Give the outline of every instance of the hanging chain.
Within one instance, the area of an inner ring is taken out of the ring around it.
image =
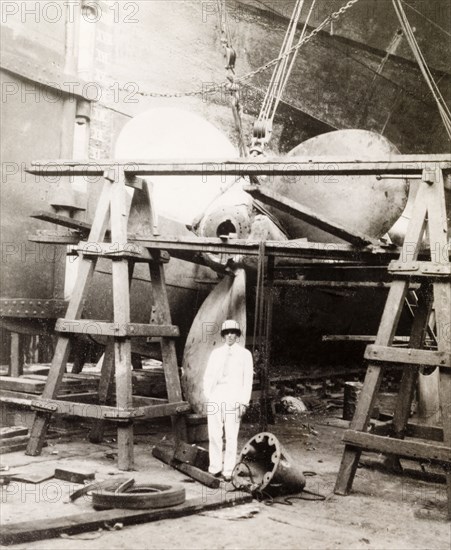
[[[241,157],[248,157],[248,152],[244,134],[241,115],[242,111],[240,100],[240,85],[236,81],[235,70],[236,56],[236,52],[232,45],[232,39],[229,25],[225,0],[217,0],[218,6],[219,21],[221,36],[221,42],[223,46],[226,60],[226,67],[228,84],[225,91],[230,94],[232,111],[238,136],[239,151]]]
[[[234,85],[240,84],[269,69],[285,58],[289,56],[311,40],[329,24],[333,21],[337,20],[359,0],[349,0],[346,4],[330,15],[317,27],[289,50],[283,54],[252,71],[243,75],[234,78]],[[178,98],[185,97],[204,96],[221,92],[230,88],[230,82],[225,82],[214,84],[205,89],[186,92],[165,93],[141,91],[133,92],[144,97],[165,98]],[[130,90],[119,87],[119,91],[130,92]]]

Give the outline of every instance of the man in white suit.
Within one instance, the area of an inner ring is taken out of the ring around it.
[[[218,477],[222,476],[225,480],[230,480],[233,469],[236,463],[237,443],[240,421],[250,401],[253,377],[253,363],[252,354],[238,343],[241,333],[240,324],[234,320],[227,320],[222,324],[221,335],[224,339],[225,344],[211,352],[206,369],[203,382],[208,425],[209,445],[209,472]],[[225,450],[223,462],[223,431],[225,435]]]

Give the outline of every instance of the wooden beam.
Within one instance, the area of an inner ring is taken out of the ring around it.
[[[57,233],[59,232],[51,232],[41,233],[39,232],[35,234],[28,236],[28,240],[32,242],[42,243],[46,244],[65,245],[76,245],[80,242],[81,236],[79,233],[75,232]]]
[[[136,407],[127,409],[111,406],[95,404],[96,403],[84,403],[69,401],[65,401],[59,399],[38,399],[31,401],[30,408],[34,410],[56,414],[64,414],[86,418],[102,419],[120,422],[130,420],[137,418],[142,419],[146,419],[179,414],[190,411],[191,407],[188,402],[183,401]]]
[[[439,155],[397,155],[393,158],[367,161],[340,157],[292,157],[288,160],[279,158],[249,159],[244,158],[232,159],[219,158],[207,161],[182,159],[156,160],[138,160],[131,162],[119,162],[115,160],[106,160],[100,163],[91,162],[42,160],[34,162],[25,169],[29,173],[39,175],[57,175],[100,176],[106,171],[124,171],[127,177],[127,185],[134,186],[134,176],[177,175],[224,175],[255,176],[267,174],[271,176],[282,175],[326,175],[373,174],[377,175],[398,174],[405,176],[421,174],[425,165],[435,164],[435,170],[451,171],[451,155],[441,154]]]
[[[348,430],[344,432],[343,441],[348,445],[354,446],[364,450],[397,456],[405,458],[424,460],[447,465],[451,464],[451,448],[444,445],[433,445],[429,443],[391,438],[353,430]]]
[[[372,282],[370,281],[340,281],[318,280],[312,280],[296,279],[292,280],[286,279],[276,279],[274,282],[274,286],[282,287],[285,286],[308,287],[327,288],[344,288],[348,289],[359,288],[378,288],[385,289],[390,287],[390,283],[381,281]]]
[[[343,335],[338,334],[338,335],[322,335],[322,341],[329,341],[334,342],[345,341],[368,342],[373,342],[377,339],[375,335]],[[393,343],[409,343],[409,336],[397,336],[393,338]]]
[[[0,544],[5,545],[23,543],[57,537],[64,533],[72,535],[96,530],[110,524],[120,523],[124,525],[131,525],[187,516],[211,510],[229,507],[250,502],[253,498],[250,494],[234,492],[230,493],[215,490],[208,494],[208,498],[202,497],[189,499],[182,504],[174,507],[145,510],[129,510],[115,509],[103,511],[88,512],[55,518],[48,518],[44,521],[40,520],[34,520],[4,525],[0,533]]]
[[[356,246],[365,246],[375,242],[375,240],[357,231],[345,227],[322,215],[315,212],[311,209],[272,190],[266,186],[260,185],[244,185],[243,190],[249,193],[253,198],[261,201],[265,204],[274,207],[283,212],[287,213],[297,219],[304,221]]]
[[[84,235],[88,236],[91,228],[91,224],[65,216],[57,214],[47,211],[35,211],[29,216],[35,219],[52,223],[65,227],[72,229],[77,230]]]
[[[156,458],[176,469],[184,473],[190,477],[211,488],[216,489],[220,487],[220,479],[205,471],[204,471],[197,467],[175,459],[174,456],[174,448],[161,445],[153,447],[152,451],[152,455]]]
[[[370,261],[374,264],[378,262],[387,262],[392,259],[399,258],[401,248],[388,249],[376,246],[369,246],[364,249],[360,250],[349,244],[306,242],[302,240],[278,241],[265,241],[265,255],[277,257],[311,258],[320,259],[345,259]],[[220,253],[236,255],[238,254],[258,256],[259,242],[246,239],[229,239],[198,237],[163,237],[153,238],[136,236],[128,241],[138,243],[146,248],[154,250],[166,249],[170,254],[174,251]]]
[[[174,325],[157,325],[133,323],[126,323],[122,326],[116,322],[111,323],[94,320],[70,320],[62,318],[57,320],[55,327],[55,331],[65,333],[72,333],[91,334],[99,336],[108,336],[125,337],[129,338],[134,336],[139,337],[145,336],[150,337],[168,337],[173,338],[179,336],[179,328]]]
[[[36,398],[36,395],[22,392],[10,391],[11,390],[0,389],[0,403],[11,404],[30,409],[30,404],[32,400]],[[95,403],[98,398],[98,392],[84,392],[82,393],[77,393],[62,395],[58,395],[58,400],[76,400],[81,403]]]
[[[146,262],[150,262],[154,261],[148,250],[144,247],[136,243],[128,242],[119,244],[118,242],[111,243],[99,242],[80,242],[77,248],[77,251],[87,257],[92,256],[103,257],[108,258],[113,260],[130,259],[136,262],[142,261]]]
[[[16,391],[21,392],[36,394],[40,394],[43,392],[45,385],[45,380],[38,380],[21,377],[13,376],[0,376],[0,382],[2,390]]]
[[[368,345],[364,356],[366,360],[394,364],[420,366],[438,366],[442,368],[451,368],[451,353],[428,350],[408,348],[395,348],[390,346]]]

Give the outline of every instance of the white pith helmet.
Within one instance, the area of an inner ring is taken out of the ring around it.
[[[225,331],[236,331],[238,334],[238,336],[241,336],[241,330],[240,326],[238,322],[234,320],[228,320],[224,321],[221,327],[221,336],[223,336]]]

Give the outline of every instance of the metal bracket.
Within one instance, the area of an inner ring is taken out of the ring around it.
[[[103,418],[110,420],[123,421],[127,421],[134,418],[143,417],[144,413],[138,409],[118,409],[113,411],[108,411],[103,414]]]
[[[397,260],[393,260],[388,267],[388,272],[395,275],[400,273],[404,276],[438,276],[447,277],[451,276],[451,264],[449,263],[442,264],[424,261],[425,262],[404,262]]]
[[[419,270],[419,262],[405,262],[394,260],[388,265],[388,270],[390,273],[403,272],[407,271],[411,272],[415,272]]]
[[[53,413],[57,411],[59,409],[58,408],[57,404],[51,402],[45,401],[33,400],[35,401],[31,401],[30,408],[33,410],[37,410],[37,411]]]
[[[0,317],[9,318],[57,318],[65,314],[68,305],[68,301],[53,299],[49,300],[41,299],[2,298],[1,298],[0,301]]]

